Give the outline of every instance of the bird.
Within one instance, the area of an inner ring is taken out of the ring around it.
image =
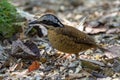
[[[47,28],[48,32],[48,39],[52,46],[54,48],[62,52],[72,54],[78,54],[80,52],[85,51],[92,48],[99,48],[104,49],[100,47],[102,46],[100,46],[95,42],[94,38],[93,38],[85,33],[81,31],[74,27],[63,24],[55,15],[51,14],[45,14],[40,17],[40,18],[29,23],[29,25],[38,24],[40,24]]]

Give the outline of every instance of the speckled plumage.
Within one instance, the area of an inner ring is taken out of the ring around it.
[[[57,27],[59,28],[49,29],[48,32],[48,36],[49,40],[53,47],[60,51],[68,53],[76,53],[87,50],[88,49],[92,48],[96,48],[97,46],[93,38],[84,33],[80,31],[75,28],[68,26],[63,27],[65,28],[61,28]]]

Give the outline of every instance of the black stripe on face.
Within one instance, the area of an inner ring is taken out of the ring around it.
[[[40,23],[47,25],[50,25],[56,27],[64,27],[64,26],[57,17],[51,14],[45,14],[47,15],[42,15],[44,16],[40,17]]]
[[[31,21],[29,24],[29,25],[34,24],[40,24],[38,20],[34,20],[35,21]]]

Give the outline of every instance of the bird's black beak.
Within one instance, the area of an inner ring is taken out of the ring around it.
[[[39,24],[41,23],[37,20],[33,20],[35,21],[32,21],[28,24],[30,25],[35,24]]]

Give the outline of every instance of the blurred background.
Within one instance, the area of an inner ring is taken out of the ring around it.
[[[53,13],[59,15],[63,15],[64,17],[71,18],[73,15],[74,17],[74,19],[79,19],[80,16],[76,16],[79,15],[87,15],[91,16],[89,15],[94,14],[96,16],[100,16],[104,14],[104,15],[108,13],[113,13],[111,12],[119,11],[120,9],[120,1],[118,0],[13,0],[11,1],[15,4],[14,5],[19,7],[20,8],[33,14],[51,13]]]

